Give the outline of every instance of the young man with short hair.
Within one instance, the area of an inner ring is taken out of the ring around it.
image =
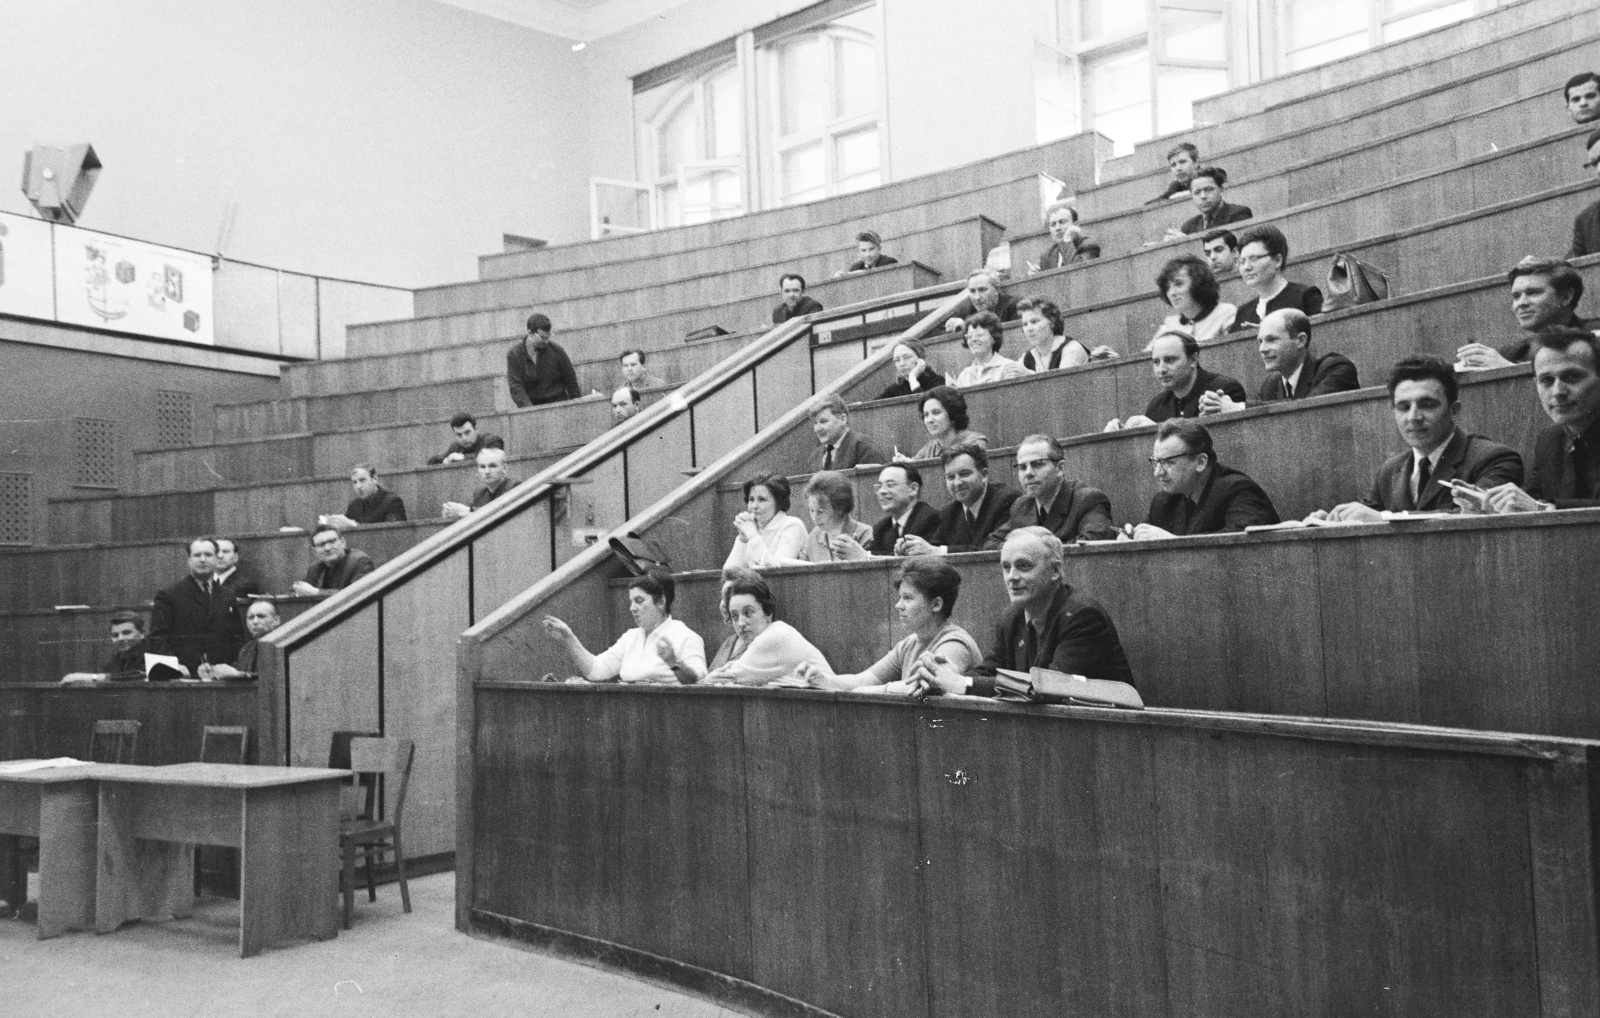
[[[484,448],[504,448],[504,439],[488,431],[478,432],[476,419],[473,414],[463,411],[452,416],[450,423],[454,438],[444,452],[427,458],[428,465],[450,464],[463,461],[476,456]]]
[[[780,279],[781,302],[773,309],[771,319],[774,325],[782,324],[791,319],[822,311],[824,306],[806,293],[807,283],[803,276],[796,273],[784,273]]]

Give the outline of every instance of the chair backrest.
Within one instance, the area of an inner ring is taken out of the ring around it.
[[[90,760],[97,763],[129,764],[133,762],[141,723],[137,720],[125,719],[97,720],[93,725],[89,755]]]
[[[341,787],[340,804],[340,816],[370,818],[374,815],[374,802],[378,776],[369,774],[345,779],[344,786],[360,785],[359,791],[349,787]],[[331,769],[351,770],[350,745],[353,738],[380,737],[381,733],[372,731],[335,730],[332,734],[327,767]]]
[[[199,760],[204,763],[226,763],[243,764],[247,762],[249,726],[209,726],[203,726],[202,739]]]
[[[414,742],[405,738],[386,738],[358,737],[350,741],[350,766],[359,776],[376,775],[391,780],[398,778],[398,786],[394,793],[392,821],[397,828],[401,822],[405,797],[414,754]],[[371,818],[372,797],[369,790],[367,818]]]

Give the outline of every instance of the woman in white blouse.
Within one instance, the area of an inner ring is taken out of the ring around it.
[[[545,616],[541,624],[548,635],[564,644],[581,677],[593,682],[660,683],[695,683],[707,673],[703,639],[683,623],[670,617],[676,587],[670,574],[652,569],[629,583],[629,610],[638,626],[625,632],[612,646],[598,656],[588,651],[567,623],[553,616]]]
[[[1004,334],[1000,319],[991,312],[979,312],[966,320],[966,343],[972,362],[960,372],[955,385],[960,388],[1022,376],[1031,373],[1019,363],[999,354]]]
[[[836,676],[828,666],[803,665],[800,673],[810,684],[824,688],[909,695],[920,690],[919,684],[911,678],[917,665],[925,656],[936,657],[964,674],[984,659],[978,646],[968,632],[949,620],[962,582],[959,572],[945,561],[930,557],[909,558],[895,574],[896,614],[908,634],[865,672]]]
[[[776,619],[777,605],[769,586],[763,579],[735,580],[728,588],[728,612],[736,632],[748,642],[741,654],[707,676],[707,682],[747,685],[764,685],[771,684],[801,686],[807,684],[798,674],[806,668],[828,667],[822,653],[790,625]]]
[[[747,510],[737,515],[734,520],[738,535],[723,568],[740,567],[755,569],[768,568],[798,557],[807,537],[805,524],[786,513],[790,506],[790,484],[784,476],[773,474],[760,474],[746,481],[742,489]]]
[[[1175,311],[1162,324],[1168,327],[1182,327],[1192,333],[1198,342],[1206,342],[1224,332],[1233,324],[1237,310],[1235,305],[1220,301],[1220,287],[1208,263],[1198,256],[1184,255],[1169,260],[1156,279],[1159,294]]]

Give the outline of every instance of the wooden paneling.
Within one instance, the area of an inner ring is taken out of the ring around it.
[[[692,969],[654,968],[703,986],[706,969],[836,1013],[935,1016],[1056,1013],[1221,1016],[1384,1014],[1538,1015],[1547,986],[1579,1014],[1596,1007],[1590,752],[1596,745],[1428,729],[1151,710],[1142,713],[953,702],[870,701],[848,695],[729,689],[594,688],[481,682],[472,696],[474,831],[470,858],[461,859],[468,903],[490,928],[509,918],[605,942],[613,961],[643,966],[664,955]]]
[[[29,685],[0,685],[0,759],[67,756],[87,760],[93,723],[103,719],[132,719],[141,724],[134,763],[153,765],[198,761],[202,731],[206,725],[243,725],[252,728],[247,762],[257,762],[260,695],[254,685],[185,685],[136,683],[93,687],[69,687]]]
[[[755,435],[759,428],[756,420],[755,379],[753,372],[744,372],[718,391],[698,401],[690,410],[694,439],[694,466],[702,468],[711,465]],[[790,347],[803,347],[797,341]]]
[[[552,541],[549,502],[545,501],[509,518],[496,528],[476,538],[471,544],[472,596],[477,616],[482,617],[548,574],[552,567]],[[441,591],[442,597],[458,597],[464,585],[447,584]],[[431,569],[426,582],[434,583]],[[463,629],[474,621],[469,619]],[[590,486],[578,486],[582,491]]]
[[[679,487],[686,479],[685,471],[693,467],[690,436],[690,414],[680,412],[668,421],[632,443],[626,451],[627,503],[630,515],[637,514]]]
[[[326,766],[334,730],[381,731],[379,671],[385,658],[381,653],[380,604],[373,603],[331,630],[296,648],[287,660],[288,749],[286,762],[292,766]]]
[[[800,341],[791,344],[781,352],[761,363],[756,369],[756,398],[758,414],[758,428],[765,428],[781,417],[813,392],[811,377],[811,354],[805,342]]]

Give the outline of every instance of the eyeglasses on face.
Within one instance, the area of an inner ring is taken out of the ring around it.
[[[1180,460],[1191,457],[1196,454],[1190,452],[1163,457],[1151,456],[1147,458],[1152,467],[1158,469],[1166,469],[1171,467],[1175,463]]]

